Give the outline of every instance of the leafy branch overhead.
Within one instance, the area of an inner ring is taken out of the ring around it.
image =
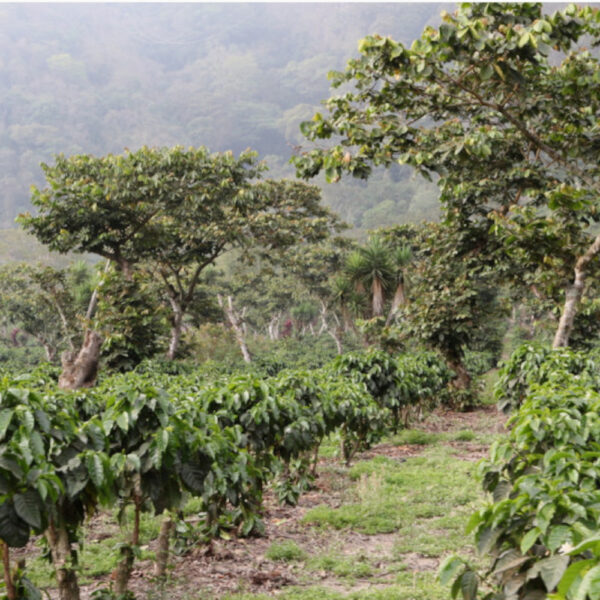
[[[327,115],[318,113],[301,127],[308,140],[329,140],[329,148],[307,150],[294,158],[298,174],[309,179],[323,170],[329,181],[338,181],[344,172],[365,179],[376,165],[407,164],[426,177],[437,177],[447,218],[466,230],[479,225],[498,237],[506,236],[508,245],[520,245],[514,229],[509,240],[503,228],[516,214],[522,219],[524,206],[533,209],[524,232],[530,236],[536,227],[543,236],[545,224],[569,230],[569,239],[562,238],[548,252],[563,253],[569,242],[567,269],[571,282],[566,287],[566,300],[554,342],[558,346],[567,345],[575,314],[582,299],[587,277],[593,271],[600,244],[588,227],[597,220],[600,179],[597,151],[600,135],[596,116],[600,107],[597,91],[600,74],[597,57],[577,44],[596,43],[600,35],[600,14],[596,8],[571,6],[546,16],[541,4],[485,3],[463,5],[452,15],[446,13],[439,28],[428,27],[410,48],[388,38],[370,35],[359,43],[360,58],[349,61],[346,71],[330,73],[333,86],[344,90],[326,101]]]

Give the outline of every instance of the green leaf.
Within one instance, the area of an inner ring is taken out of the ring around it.
[[[538,528],[534,528],[527,533],[521,540],[520,549],[523,554],[526,554],[528,550],[532,547],[538,538],[541,532]]]
[[[40,499],[37,493],[31,489],[26,492],[21,494],[15,494],[13,499],[15,510],[19,517],[22,519],[32,527],[38,530],[42,527],[42,518],[40,510]]]
[[[129,414],[126,412],[122,412],[116,417],[115,421],[122,431],[127,432],[129,428]]]
[[[8,428],[12,419],[13,413],[14,415],[14,410],[10,409],[3,409],[0,413],[0,440],[2,440],[6,434]]]
[[[553,552],[567,542],[571,541],[572,537],[571,528],[565,525],[557,525],[559,526],[552,527],[547,534],[546,539],[546,545],[551,552]]]
[[[17,515],[11,502],[3,502],[0,506],[0,538],[6,542],[11,547],[22,547],[26,545],[29,539],[30,529],[28,525]]]
[[[489,527],[482,530],[479,534],[477,540],[477,550],[479,554],[484,555],[488,553],[491,549],[500,535],[502,530]]]
[[[136,471],[140,471],[141,467],[141,463],[140,459],[138,455],[134,453],[131,453],[127,455],[126,459],[128,464],[132,466]]]
[[[492,65],[488,63],[483,66],[480,71],[480,77],[482,81],[486,81],[490,79],[492,76],[494,72],[493,66]]]
[[[593,536],[585,539],[570,550],[569,550],[568,554],[573,556],[581,553],[585,551],[591,549],[595,549],[597,552],[600,547],[600,536]]]
[[[0,456],[0,468],[7,470],[12,473],[15,478],[20,479],[23,477],[23,471],[19,465],[18,462],[11,458],[4,456]]]
[[[529,43],[531,39],[531,36],[529,32],[524,32],[519,39],[518,44],[517,44],[520,49]]]
[[[539,572],[548,592],[552,592],[558,584],[568,566],[570,559],[567,555],[556,555],[542,560],[538,562]]]
[[[442,585],[446,585],[453,580],[456,574],[459,569],[464,567],[465,565],[464,561],[460,558],[456,556],[448,556],[443,562],[440,566],[438,573],[439,580]]]
[[[582,581],[573,597],[573,600],[585,600],[589,597],[590,600],[594,600],[598,598],[600,594],[600,564],[598,564],[587,571],[583,577]]]
[[[476,573],[470,570],[466,570],[460,578],[460,587],[462,594],[464,600],[476,600],[477,595],[478,583],[478,579]]]
[[[36,456],[41,457],[45,456],[45,447],[41,436],[38,431],[33,431],[30,436],[30,446]]]
[[[515,550],[508,550],[502,554],[494,566],[493,574],[498,574],[515,568],[531,560],[531,557],[527,556],[523,556]]]
[[[88,453],[85,457],[85,462],[88,473],[90,478],[96,487],[99,488],[104,484],[105,479],[104,475],[104,471],[101,459],[97,454],[93,453]]]
[[[587,570],[598,563],[595,559],[589,559],[585,560],[582,560],[572,563],[565,572],[558,585],[558,591],[564,598],[568,594],[573,583],[579,578],[581,579]]]

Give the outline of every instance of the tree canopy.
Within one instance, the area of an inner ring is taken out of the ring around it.
[[[567,296],[554,345],[567,345],[577,307],[583,295],[588,275],[595,267],[600,241],[589,229],[598,219],[600,172],[597,157],[600,138],[597,120],[600,71],[597,58],[581,44],[600,41],[600,14],[596,8],[571,6],[546,16],[540,4],[483,3],[462,5],[454,14],[444,14],[440,28],[427,27],[410,48],[388,37],[370,36],[360,42],[361,58],[349,61],[346,71],[331,73],[334,88],[344,88],[325,102],[329,114],[315,114],[312,121],[301,124],[303,132],[310,140],[330,140],[327,148],[310,149],[294,158],[299,175],[309,178],[324,170],[328,181],[337,181],[345,171],[359,178],[367,178],[375,165],[408,164],[426,177],[437,176],[446,218],[464,228],[478,228],[495,236],[488,248],[496,253],[500,245],[520,245],[519,234],[544,237],[548,228],[565,231],[546,252],[542,264],[551,265],[553,254],[563,254],[570,276],[562,284]],[[520,219],[523,227],[510,229],[510,223]]]
[[[53,250],[95,253],[112,261],[128,279],[135,266],[148,270],[161,281],[170,305],[172,331],[168,357],[173,358],[177,350],[184,316],[192,302],[202,271],[226,251],[234,247],[260,247],[268,258],[293,245],[325,238],[339,227],[338,219],[327,209],[321,206],[319,189],[300,182],[284,181],[257,181],[266,166],[257,161],[255,152],[246,151],[236,158],[231,152],[211,154],[206,148],[144,148],[137,151],[97,158],[86,155],[68,157],[58,156],[54,165],[43,165],[48,185],[42,189],[33,187],[32,202],[38,210],[38,215],[25,214],[19,218],[25,228]]]

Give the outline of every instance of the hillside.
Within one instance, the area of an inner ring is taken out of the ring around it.
[[[302,140],[298,126],[318,109],[319,102],[329,95],[327,71],[344,67],[346,61],[357,54],[357,41],[369,33],[380,33],[408,43],[429,23],[436,23],[441,10],[452,5],[430,4],[339,4],[6,4],[0,7],[0,181],[3,191],[0,203],[0,227],[13,227],[15,215],[29,208],[29,185],[44,183],[39,163],[51,161],[54,153],[117,153],[145,145],[204,145],[215,151],[255,149],[268,161],[274,176],[293,173],[286,162]],[[366,229],[385,224],[433,218],[437,213],[435,186],[411,178],[410,171],[399,169],[373,177],[368,184],[357,182],[325,187],[324,198],[351,224]]]

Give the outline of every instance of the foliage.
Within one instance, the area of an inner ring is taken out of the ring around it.
[[[83,518],[100,505],[118,506],[122,516],[127,506],[133,506],[134,516],[131,538],[120,550],[127,580],[139,542],[140,514],[145,511],[177,510],[188,495],[199,498],[202,514],[200,530],[204,537],[215,537],[233,528],[240,536],[262,532],[261,511],[263,489],[271,483],[282,502],[295,503],[312,482],[318,449],[325,437],[338,433],[342,440],[343,457],[348,463],[359,449],[367,447],[391,429],[389,415],[401,406],[424,407],[446,385],[450,375],[442,360],[430,353],[396,358],[374,351],[362,355],[356,353],[313,371],[282,370],[274,377],[263,378],[248,372],[242,376],[184,369],[177,375],[141,367],[136,372],[104,378],[96,389],[77,392],[56,391],[56,369],[45,367],[17,379],[5,377],[0,384],[0,484],[4,498],[0,504],[0,538],[13,547],[24,546],[32,533],[45,533],[60,581],[74,581],[77,560],[74,546]],[[347,375],[357,364],[362,369],[356,378]],[[62,531],[66,545],[59,548],[58,533]]]
[[[43,164],[47,185],[44,189],[32,188],[32,202],[39,212],[34,216],[28,213],[20,216],[19,222],[52,250],[90,252],[108,259],[122,272],[125,279],[130,282],[134,268],[143,268],[159,283],[169,314],[171,337],[167,355],[171,360],[176,356],[185,318],[196,301],[202,273],[220,256],[233,247],[243,248],[242,257],[252,259],[248,247],[255,247],[260,257],[272,259],[291,246],[322,240],[338,227],[338,220],[330,211],[320,205],[320,193],[317,188],[295,181],[255,181],[267,167],[256,161],[256,154],[248,150],[236,158],[231,152],[210,154],[206,148],[143,148],[138,151],[98,158],[87,155],[56,156],[54,165]]]
[[[359,43],[360,58],[349,61],[345,72],[332,72],[333,87],[345,89],[325,102],[329,115],[318,113],[300,127],[310,141],[329,140],[327,147],[310,149],[294,158],[298,174],[309,179],[323,170],[328,181],[338,181],[344,172],[366,179],[375,165],[407,164],[425,176],[437,176],[447,221],[464,234],[482,233],[478,248],[484,265],[491,255],[503,265],[513,282],[520,285],[523,296],[552,279],[551,287],[569,289],[554,345],[566,347],[587,278],[597,271],[597,261],[590,260],[600,251],[600,240],[589,226],[598,220],[598,167],[596,156],[597,127],[594,118],[598,101],[595,91],[599,70],[597,58],[582,45],[588,38],[595,44],[600,34],[597,8],[571,6],[546,16],[541,4],[464,4],[453,14],[443,13],[443,22],[437,29],[429,26],[410,48],[388,37],[368,36]],[[468,263],[456,279],[466,290],[471,267]],[[527,254],[525,261],[514,260],[519,252]],[[549,300],[559,304],[562,299],[554,294]],[[452,277],[440,277],[439,281],[453,281]]]
[[[575,352],[564,349],[552,349],[542,344],[528,343],[517,348],[506,363],[501,368],[495,390],[495,395],[499,408],[506,412],[518,410],[534,384],[541,384],[567,377],[574,381],[583,380],[595,390],[599,389],[600,384],[597,380],[597,370],[598,358],[597,353]]]
[[[8,264],[1,267],[0,276],[2,291],[0,295],[0,316],[5,325],[15,328],[13,344],[18,345],[18,330],[27,334],[45,349],[47,360],[51,361],[55,359],[59,349],[71,347],[78,328],[77,315],[81,313],[81,300],[76,297],[77,286],[73,285],[72,277],[76,268],[58,270],[48,266],[19,264]],[[86,289],[82,291],[90,277],[89,271],[79,272],[79,294],[85,299],[89,298]]]
[[[402,417],[407,424],[411,409],[420,411],[429,403],[435,404],[444,393],[444,389],[452,378],[452,373],[438,355],[426,352],[413,355],[403,355],[396,359],[382,351],[370,350],[364,353],[348,353],[336,359],[331,367],[339,374],[366,385],[367,389],[377,403],[391,412],[394,432],[398,429]]]
[[[465,356],[464,360],[466,369],[474,376],[481,376],[497,366],[497,360],[495,354],[491,351],[470,351],[465,351]]]
[[[98,309],[95,318],[99,328],[104,334],[102,349],[102,356],[108,367],[117,371],[128,371],[136,367],[142,360],[155,356],[164,346],[164,339],[168,331],[166,320],[166,311],[158,303],[155,285],[140,273],[136,273],[129,279],[124,278],[119,272],[114,270],[103,275]]]
[[[600,431],[597,414],[600,407],[600,384],[597,373],[597,356],[586,353],[527,344],[520,347],[502,368],[496,394],[502,408],[513,410],[509,435],[492,446],[490,458],[480,465],[484,490],[492,495],[492,501],[472,516],[468,530],[474,532],[478,551],[493,558],[489,569],[483,576],[460,557],[449,557],[440,569],[440,577],[445,584],[453,581],[452,594],[456,598],[462,589],[463,597],[476,598],[478,589],[483,588],[484,598],[526,598],[545,597],[564,600],[596,598],[598,591],[594,582],[597,569],[598,507]]]
[[[498,591],[516,598],[538,595],[556,598],[579,598],[596,597],[597,591],[593,583],[595,560],[587,552],[597,534],[598,481],[600,476],[597,463],[600,438],[597,415],[600,407],[600,397],[583,377],[578,383],[567,384],[569,373],[562,370],[560,379],[534,386],[517,414],[510,421],[512,428],[509,437],[493,446],[490,459],[482,465],[484,489],[493,494],[494,502],[473,515],[468,528],[474,532],[480,553],[491,555],[490,582]],[[446,564],[446,571],[463,572],[455,581],[453,591],[468,586],[470,591],[468,597],[474,598],[478,580],[473,571],[456,562]],[[490,592],[485,598],[499,597]]]

